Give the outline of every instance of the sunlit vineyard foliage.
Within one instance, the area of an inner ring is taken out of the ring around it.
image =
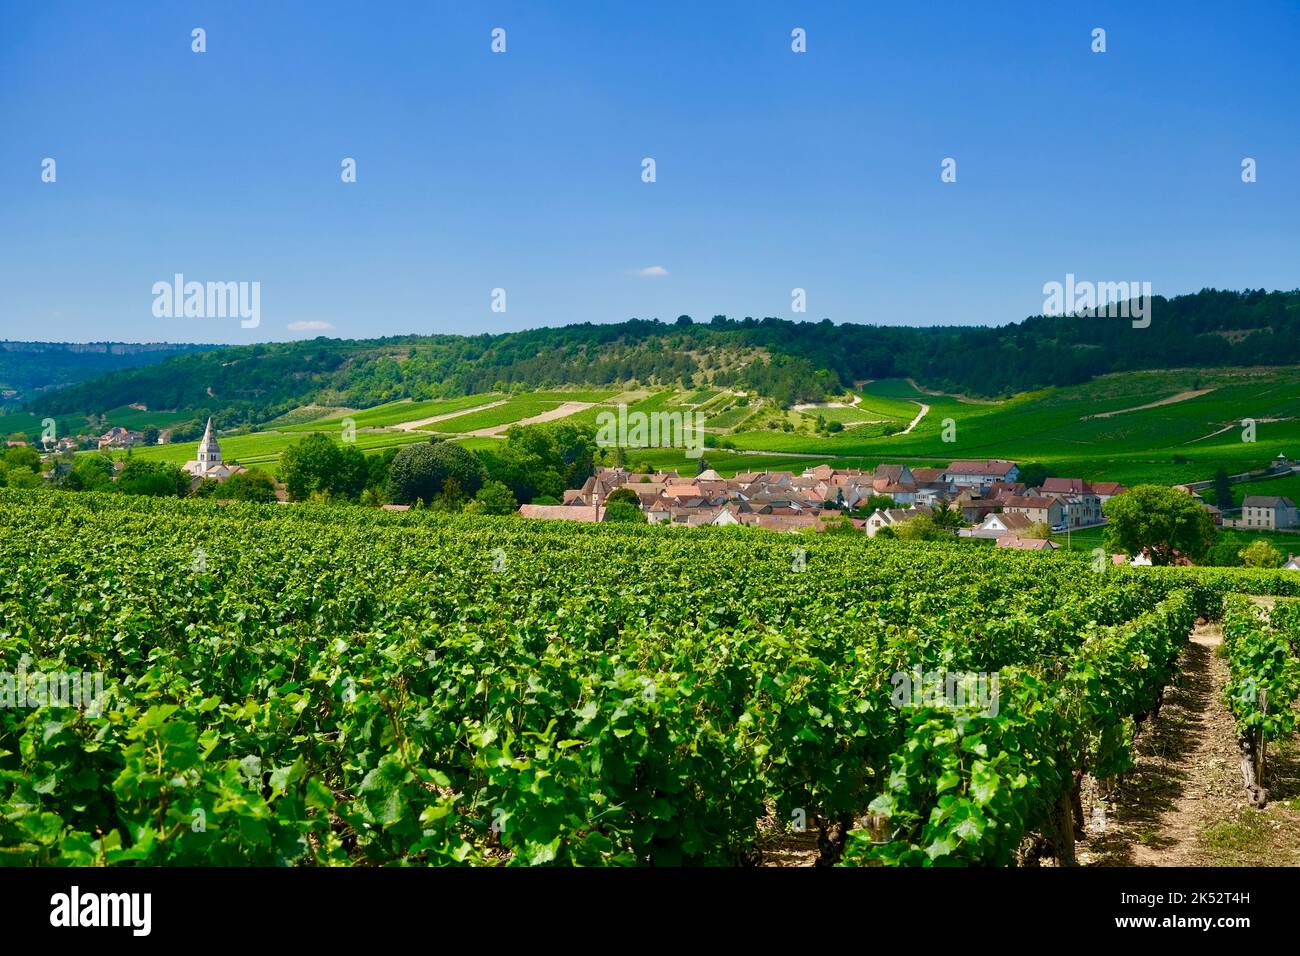
[[[1280,602],[1263,609],[1242,595],[1231,595],[1227,600],[1223,623],[1224,649],[1228,660],[1229,678],[1223,692],[1226,705],[1234,716],[1239,742],[1250,770],[1243,769],[1253,802],[1263,803],[1262,780],[1256,778],[1261,754],[1268,743],[1288,738],[1295,732],[1300,715],[1293,706],[1300,694],[1300,602]]]
[[[764,833],[805,820],[826,862],[865,864],[1003,864],[1035,834],[1058,841],[1080,775],[1110,775],[1127,766],[1134,727],[1154,709],[1196,616],[1219,615],[1226,591],[1293,592],[1300,574],[1115,568],[1098,572],[1073,556],[721,529],[590,526],[306,506],[259,506],[0,491],[0,672],[104,674],[103,711],[15,703],[0,707],[0,860],[12,864],[295,864],[659,865],[758,863]],[[891,674],[931,670],[1000,674],[997,715],[939,706],[893,707]]]

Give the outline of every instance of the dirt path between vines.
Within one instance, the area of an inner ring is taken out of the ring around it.
[[[418,430],[435,423],[491,409],[505,404],[507,400],[503,399],[482,405],[411,421],[399,423],[391,427],[401,430]]]
[[[1127,413],[1155,408],[1183,402],[1200,397],[1215,390],[1211,387],[1183,391],[1172,396],[1138,406],[1083,416],[1079,420],[1084,421],[1099,418],[1108,418]]]
[[[860,395],[854,394],[851,401],[847,403],[835,401],[831,402],[815,403],[802,403],[791,406],[792,410],[802,412],[823,408],[846,408],[858,406],[862,400]]]
[[[931,407],[927,404],[918,402],[920,408],[919,412],[906,428],[901,431],[896,433],[897,436],[906,435],[912,432],[915,428],[928,413]]]
[[[1241,774],[1234,721],[1221,696],[1228,676],[1227,662],[1218,655],[1223,633],[1218,623],[1198,623],[1181,655],[1179,675],[1167,690],[1159,717],[1146,722],[1139,734],[1134,757],[1135,767],[1105,795],[1098,793],[1095,781],[1088,780],[1083,797],[1087,834],[1075,847],[1080,866],[1300,866],[1300,745],[1294,740],[1270,745],[1266,782],[1270,799],[1263,811],[1249,807]],[[810,832],[796,835],[767,832],[760,841],[764,865],[782,867],[813,866],[817,857],[816,836]],[[1275,598],[1254,598],[1261,607],[1269,608]]]
[[[593,407],[595,402],[564,402],[557,407],[533,416],[510,423],[474,430],[464,433],[464,437],[479,437],[502,438],[511,427],[545,423],[567,417]]]
[[[1226,661],[1218,654],[1223,632],[1216,622],[1197,625],[1180,659],[1180,675],[1166,693],[1159,717],[1143,726],[1137,741],[1134,767],[1104,799],[1093,789],[1084,794],[1088,836],[1078,844],[1079,862],[1084,865],[1168,866],[1300,865],[1300,816],[1294,747],[1280,747],[1270,772],[1273,801],[1261,812],[1247,806],[1233,719],[1221,696],[1228,674]]]
[[[1242,422],[1234,421],[1223,427],[1199,438],[1183,443],[1184,444],[1192,444],[1212,438],[1231,430],[1243,427]],[[1254,420],[1257,424],[1262,423],[1276,423],[1284,421],[1289,421],[1294,419],[1289,418],[1259,418]]]

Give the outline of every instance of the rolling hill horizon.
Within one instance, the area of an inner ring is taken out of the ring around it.
[[[867,378],[911,378],[928,388],[986,398],[1003,398],[1036,388],[1080,384],[1115,371],[1272,366],[1300,363],[1300,291],[1207,291],[1171,298],[1153,297],[1151,327],[1139,328],[1124,318],[1034,316],[1002,326],[911,326],[715,317],[703,323],[682,315],[672,322],[638,319],[606,324],[581,323],[497,334],[396,336],[373,339],[317,339],[232,346],[177,346],[181,354],[143,353],[163,360],[108,371],[61,385],[46,384],[24,405],[34,415],[98,414],[128,404],[217,417],[227,426],[260,424],[307,405],[365,408],[399,399],[428,400],[520,388],[611,385],[708,385],[745,387],[785,405],[826,399]],[[61,349],[0,352],[0,358],[22,356],[38,367],[49,354],[77,354],[66,343]]]

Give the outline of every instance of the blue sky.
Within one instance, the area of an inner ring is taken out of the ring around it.
[[[1075,272],[1079,279],[1149,281],[1158,295],[1218,288],[1297,288],[1300,265],[1300,3],[1205,4],[931,3],[924,6],[767,2],[294,3],[2,3],[0,25],[0,339],[246,342],[322,335],[290,325],[321,322],[330,336],[497,331],[577,322],[729,314],[888,324],[1005,323],[1042,310],[1042,284]],[[246,330],[234,319],[154,317],[152,286],[180,271],[188,280],[261,282],[261,326]],[[340,182],[342,158],[357,159],[358,183]],[[792,288],[807,290],[807,314],[791,314]],[[807,29],[807,54],[791,52],[792,28]],[[957,183],[939,181],[943,158],[957,159]],[[207,30],[207,53],[191,52],[191,28]],[[490,52],[492,28],[506,29],[507,53]],[[1090,52],[1092,28],[1106,29],[1107,53]],[[1244,185],[1239,164],[1256,158],[1259,181]],[[57,182],[40,182],[43,158],[57,160]],[[641,182],[641,160],[655,158],[657,182]],[[507,290],[507,312],[490,310],[495,287]]]

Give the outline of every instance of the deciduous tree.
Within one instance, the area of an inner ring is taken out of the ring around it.
[[[1102,509],[1110,521],[1105,535],[1109,549],[1133,556],[1147,550],[1154,565],[1169,565],[1180,554],[1196,562],[1202,561],[1214,543],[1216,532],[1213,519],[1200,503],[1183,491],[1156,485],[1140,485],[1107,501]]]

